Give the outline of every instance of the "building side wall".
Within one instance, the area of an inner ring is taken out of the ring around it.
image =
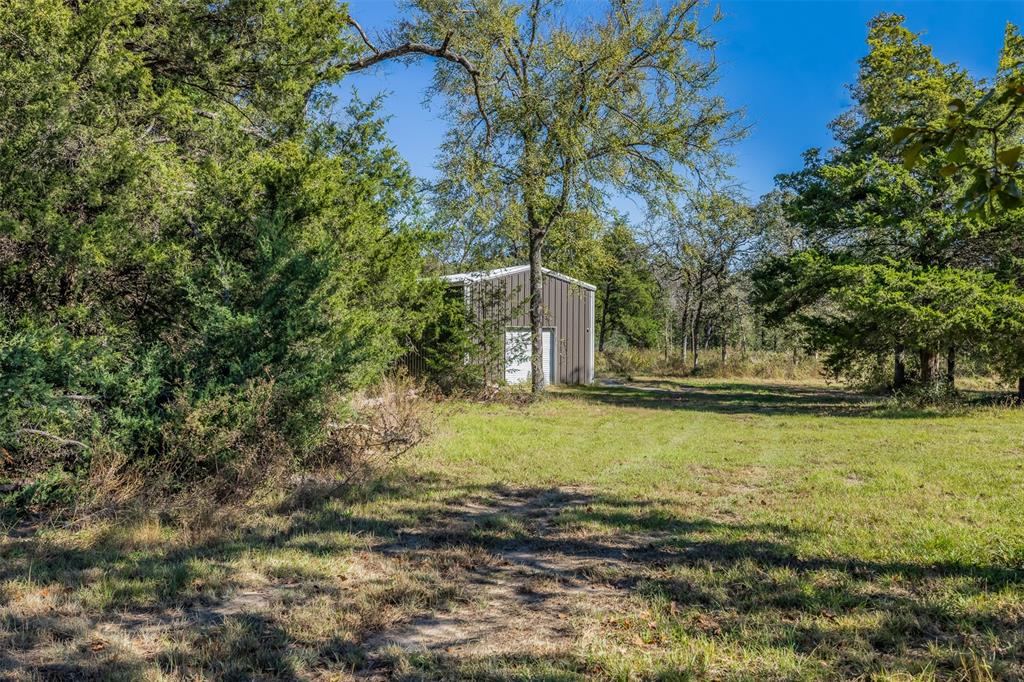
[[[556,382],[563,384],[588,384],[592,374],[592,358],[591,347],[593,332],[591,314],[594,292],[546,273],[543,280],[542,301],[544,312],[544,327],[553,327],[555,331],[556,363]],[[529,327],[528,295],[529,291],[529,271],[524,271],[467,285],[467,307],[478,320],[501,320],[501,327]]]

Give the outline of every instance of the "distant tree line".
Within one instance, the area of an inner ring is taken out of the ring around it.
[[[550,260],[597,284],[598,347],[613,345],[660,349],[689,357],[690,369],[699,370],[703,352],[776,348],[816,354],[832,376],[876,384],[883,380],[893,391],[951,389],[964,366],[1016,383],[1019,396],[1024,399],[1024,293],[1021,288],[1024,257],[1024,217],[1018,180],[1024,167],[1024,39],[1010,23],[993,82],[980,81],[956,64],[943,64],[897,14],[881,14],[868,25],[868,50],[851,91],[855,104],[830,124],[837,145],[829,151],[807,150],[802,170],[778,176],[776,189],[752,205],[721,176],[691,186],[636,225],[577,215],[571,250],[556,242]]]

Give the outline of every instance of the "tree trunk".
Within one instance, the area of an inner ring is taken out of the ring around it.
[[[893,390],[897,391],[902,389],[907,385],[906,372],[906,368],[904,358],[904,347],[900,345],[895,348],[894,355]]]
[[[542,257],[543,236],[535,230],[530,231],[530,304],[532,392],[537,393],[543,392],[545,385],[542,357],[543,350],[542,341],[543,314],[542,303],[542,284],[543,280]]]
[[[721,362],[724,369],[724,365],[725,366],[727,358],[727,346],[725,338],[723,336],[722,340],[721,357]]]
[[[938,363],[939,357],[935,350],[929,349],[922,349],[919,351],[920,367],[920,383],[924,386],[928,386],[936,381],[938,373]]]
[[[670,311],[666,305],[665,316],[665,337],[664,360],[667,368],[670,358],[671,336],[671,320]]]
[[[1017,398],[1019,402],[1024,402],[1024,375],[1018,379]]]
[[[692,368],[695,373],[699,369],[699,349],[698,330],[702,313],[703,303],[702,297],[697,299],[697,304],[693,319],[691,340],[692,344]]]
[[[951,389],[955,387],[956,357],[956,346],[952,344],[948,347],[946,362],[946,381]]]
[[[689,348],[690,328],[689,324],[690,314],[690,290],[688,286],[685,290],[685,294],[682,309],[682,314],[680,322],[680,326],[682,337],[682,352],[681,354],[682,362],[685,362],[689,352]]]

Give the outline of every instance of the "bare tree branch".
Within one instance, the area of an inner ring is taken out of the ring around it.
[[[346,72],[356,72],[364,70],[382,62],[411,55],[419,55],[430,56],[459,65],[470,76],[478,110],[485,124],[486,130],[486,144],[490,144],[492,133],[491,123],[484,107],[480,81],[481,72],[466,56],[449,50],[451,34],[446,35],[440,47],[432,46],[424,43],[409,41],[385,50],[379,50],[371,43],[358,23],[349,17],[349,22],[357,31],[366,45],[370,48],[372,54],[345,64]]]
[[[375,45],[371,42],[358,22],[349,16],[347,22],[354,27],[367,47],[375,54],[379,52]]]

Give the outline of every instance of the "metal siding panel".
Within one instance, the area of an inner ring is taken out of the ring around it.
[[[580,360],[581,356],[579,352],[581,346],[580,341],[581,332],[580,321],[580,306],[579,301],[581,297],[579,287],[576,286],[573,297],[573,328],[574,332],[573,337],[573,367],[572,384],[579,384],[580,368]]]
[[[506,287],[508,299],[506,310],[506,315],[511,325],[520,326],[524,299],[527,294],[520,285],[520,276],[517,274],[513,274],[506,279]]]
[[[572,293],[566,282],[566,286],[563,291],[562,302],[562,326],[565,330],[565,377],[563,381],[568,384],[572,383],[572,365],[573,361],[572,352],[573,337],[575,336],[575,330],[572,325]]]
[[[528,284],[523,273],[519,273],[514,277],[515,285],[515,303],[513,308],[515,324],[522,326],[527,326],[524,320],[524,311],[528,304],[526,302],[529,296]]]
[[[585,355],[583,352],[583,339],[585,336],[585,326],[582,315],[583,303],[585,299],[585,294],[581,289],[580,294],[577,298],[577,304],[575,312],[575,317],[577,321],[577,344],[576,348],[577,358],[576,384],[582,383],[583,367],[585,363]]]
[[[549,304],[550,324],[555,327],[555,349],[556,357],[560,362],[557,362],[557,377],[558,383],[562,383],[561,372],[563,363],[561,356],[561,344],[563,331],[562,327],[561,310],[561,290],[560,283],[552,277],[545,276],[545,285],[549,293],[548,300]]]
[[[587,383],[587,359],[588,355],[587,351],[588,325],[588,306],[587,304],[589,291],[582,290],[580,306],[580,327],[581,331],[580,344],[581,361],[580,365],[581,369],[580,380],[581,385]]]
[[[519,304],[516,315],[518,323],[524,326],[528,326],[528,300],[531,293],[529,287],[528,274],[525,272],[517,276],[517,282],[520,287],[520,292]]]
[[[562,379],[563,383],[568,383],[571,376],[572,359],[571,354],[572,329],[571,316],[571,307],[570,294],[567,287],[563,281],[563,286],[560,288],[561,318],[560,322],[563,333],[563,340],[562,349],[564,356],[564,371]]]
[[[564,290],[564,296],[563,325],[566,331],[565,336],[566,371],[564,379],[565,383],[572,384],[573,369],[575,360],[573,350],[575,330],[574,326],[573,315],[572,295],[571,286],[567,284]]]
[[[516,298],[515,320],[517,325],[522,326],[529,326],[528,313],[528,303],[526,303],[530,294],[528,276],[528,271],[515,275],[517,291]]]
[[[572,384],[575,365],[574,343],[576,331],[574,322],[573,305],[574,294],[572,290],[573,286],[567,283],[564,292],[565,309],[563,326],[566,328],[566,342],[565,346],[566,356],[566,363],[564,381],[568,384]]]
[[[556,344],[555,349],[559,361],[557,366],[558,376],[557,378],[559,383],[565,383],[564,372],[566,362],[562,352],[565,345],[565,338],[566,328],[564,322],[564,291],[563,282],[553,277],[548,280],[555,284],[552,289],[554,308],[554,315],[556,327]]]
[[[550,275],[543,275],[542,305],[544,312],[543,326],[555,328],[556,368],[557,383],[574,384],[590,383],[594,360],[592,347],[594,338],[593,321],[591,316],[595,293]],[[499,279],[475,283],[466,287],[469,309],[479,321],[496,314],[504,315],[509,327],[530,327],[528,299],[529,291],[529,270],[507,274]],[[505,300],[494,305],[494,293],[504,294]]]
[[[572,327],[571,304],[569,288],[567,285],[562,288],[562,304],[561,321],[564,332],[565,374],[562,380],[566,383],[570,383],[572,363],[571,348],[573,331]]]
[[[542,302],[544,322],[544,326],[549,326],[553,324],[554,298],[556,292],[553,286],[551,286],[551,278],[544,276],[542,278]]]
[[[591,313],[592,309],[593,293],[588,291],[585,297],[585,311],[584,309],[585,325],[587,330],[584,342],[584,348],[587,359],[584,368],[583,382],[587,384],[591,383],[591,377],[594,359],[592,350],[594,334],[593,318]]]
[[[564,381],[567,383],[571,383],[573,365],[574,360],[572,349],[573,344],[574,328],[572,312],[572,295],[567,286],[564,292],[563,326],[566,330],[565,337],[566,371]]]
[[[583,383],[582,379],[585,371],[585,356],[584,347],[586,335],[586,326],[583,311],[585,304],[587,291],[578,286],[578,295],[576,301],[576,325],[577,333],[576,356],[577,360],[576,365],[576,370],[575,383],[579,384]]]
[[[589,361],[587,347],[587,330],[589,325],[588,304],[588,292],[584,291],[581,302],[581,327],[582,331],[581,342],[581,367],[580,384],[587,384],[588,370],[587,366]]]
[[[586,297],[586,290],[580,288],[577,303],[577,371],[576,384],[582,384],[585,373],[586,355],[585,351],[586,327],[584,312]]]
[[[586,370],[585,379],[588,384],[592,383],[594,379],[596,363],[595,350],[595,340],[596,336],[595,323],[595,303],[596,299],[595,292],[588,292],[587,311],[588,326],[587,353],[588,360]]]
[[[512,317],[512,311],[515,306],[515,276],[508,276],[505,280],[505,317],[511,321]]]
[[[523,278],[522,273],[518,273],[509,278],[511,288],[509,314],[511,320],[518,326],[522,326],[522,306],[527,294],[523,285],[522,286]]]
[[[513,295],[514,301],[514,306],[510,311],[518,326],[528,326],[527,316],[528,306],[527,300],[529,296],[528,281],[526,273],[517,273],[514,278],[514,291]]]

